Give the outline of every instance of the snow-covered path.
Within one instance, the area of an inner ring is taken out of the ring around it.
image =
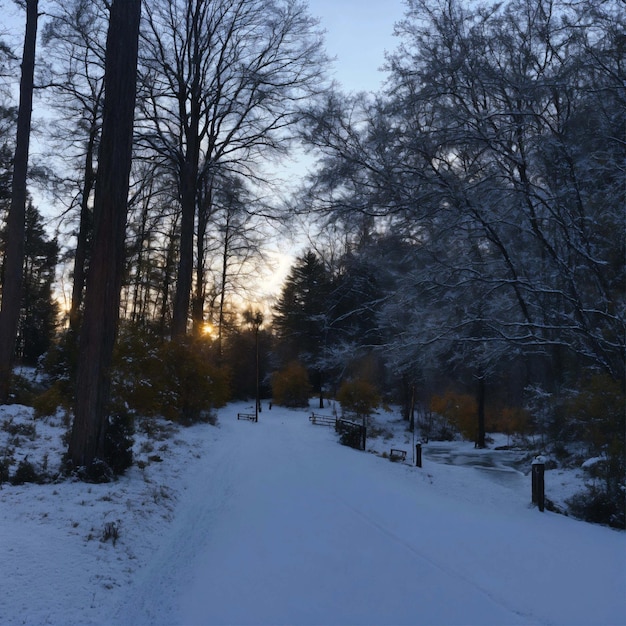
[[[190,461],[190,475],[175,518],[148,566],[139,571],[124,601],[111,612],[112,622],[128,624],[626,624],[624,534],[532,510],[518,492],[489,482],[480,473],[426,462],[422,471],[339,446],[331,430],[309,425],[306,415],[277,409],[262,413],[258,424],[237,421],[235,406],[220,414],[220,433],[204,459]],[[464,487],[462,475],[473,481]]]

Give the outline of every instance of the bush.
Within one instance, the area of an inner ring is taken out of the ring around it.
[[[361,450],[365,450],[365,440],[364,435],[365,427],[359,426],[339,420],[336,423],[336,431],[338,432],[341,444],[356,449]]]
[[[62,381],[56,381],[52,386],[35,397],[32,404],[34,409],[34,414],[36,418],[54,415],[59,407],[69,410],[71,400],[71,396],[67,384]]]
[[[212,410],[225,404],[229,398],[228,375],[226,371],[211,364],[201,341],[187,338],[166,342],[159,351],[161,362],[160,376],[155,380],[158,389],[157,398],[159,405],[159,412],[166,418],[188,424],[201,420],[208,421]]]
[[[42,361],[43,369],[48,378],[59,383],[63,396],[67,398],[70,403],[74,395],[78,353],[78,339],[76,334],[72,330],[67,330],[62,334],[57,342],[51,346]]]
[[[4,460],[0,460],[0,487],[4,483],[9,481],[9,463],[6,459]]]
[[[619,528],[624,528],[626,523],[626,448],[625,444],[626,428],[624,407],[625,399],[620,383],[603,374],[595,374],[581,384],[578,392],[572,392],[564,404],[568,438],[583,441],[587,446],[588,454],[603,457],[596,463],[586,469],[593,481],[584,492],[579,493],[568,503],[573,514],[588,521],[603,523]]]
[[[356,380],[348,380],[343,382],[337,394],[337,399],[340,403],[342,408],[342,412],[347,412],[355,414],[359,418],[370,415],[380,404],[380,398],[376,389],[371,383],[358,379]]]
[[[136,335],[127,331],[120,341],[116,350],[114,374],[114,400],[121,411],[128,409],[140,415],[149,416],[160,415],[170,420],[188,424],[201,420],[210,421],[211,411],[216,407],[222,406],[229,400],[229,378],[227,370],[214,366],[206,344],[201,339],[184,338],[163,342],[148,333],[139,331]]]
[[[14,373],[11,377],[11,401],[12,403],[30,406],[37,392],[36,386],[29,379],[22,375]]]
[[[468,440],[475,440],[477,432],[478,409],[476,400],[473,396],[466,394],[462,394],[452,391],[448,391],[442,396],[435,395],[431,399],[430,406],[430,410],[442,416],[453,426],[458,429],[462,436]]]
[[[132,449],[134,441],[133,437],[134,433],[134,422],[132,417],[127,413],[120,412],[110,416],[105,437],[104,450],[104,459],[115,475],[123,474],[125,470],[131,466],[133,461],[133,454]]]
[[[275,372],[272,376],[272,389],[273,399],[276,404],[291,408],[308,407],[309,399],[311,392],[311,387],[306,369],[299,363],[294,361],[282,370]]]
[[[499,412],[498,416],[493,422],[493,428],[495,432],[500,432],[509,436],[517,434],[521,435],[527,432],[530,419],[528,412],[525,409],[517,407],[504,407]]]
[[[35,424],[28,422],[25,423],[21,422],[15,423],[12,418],[5,420],[2,424],[2,430],[6,432],[13,437],[17,437],[21,436],[33,440],[36,438],[36,429]]]
[[[111,482],[115,479],[115,475],[109,464],[100,459],[96,458],[89,466],[76,468],[73,472],[80,481],[98,484]]]
[[[25,483],[37,483],[42,482],[42,479],[37,472],[32,463],[25,459],[19,463],[14,475],[11,479],[11,483],[14,485],[21,485]]]
[[[604,374],[595,374],[580,383],[578,391],[571,393],[564,403],[563,409],[568,423],[568,435],[574,439],[583,441],[588,444],[590,454],[597,454],[605,451],[616,440],[621,442],[623,449],[626,430],[626,415],[624,409],[626,399],[621,387],[621,383]]]
[[[615,528],[626,529],[626,509],[624,492],[613,494],[594,484],[588,486],[586,490],[576,494],[566,502],[572,515],[588,522],[606,524]]]

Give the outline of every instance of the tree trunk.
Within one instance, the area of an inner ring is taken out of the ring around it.
[[[2,290],[2,302],[0,310],[0,404],[8,401],[16,338],[20,311],[24,254],[25,221],[26,209],[28,160],[31,124],[38,8],[38,0],[26,0],[26,22],[20,88],[20,99],[17,123],[16,147],[14,159],[11,200],[6,229],[6,248],[4,266],[4,278]]]
[[[198,78],[197,75],[191,88],[192,94],[189,128],[186,134],[187,138],[187,152],[180,176],[180,193],[182,209],[181,220],[180,252],[172,324],[172,337],[178,337],[186,335],[193,277],[193,244],[196,203],[198,191],[198,178],[200,147],[199,131],[200,115],[200,103],[198,93]]]
[[[486,395],[485,386],[485,380],[484,375],[481,375],[478,380],[478,424],[476,444],[477,448],[485,448],[485,393]]]
[[[111,5],[105,64],[105,97],[94,210],[94,240],[86,287],[84,316],[80,337],[75,414],[68,455],[73,467],[90,466],[96,458],[103,458],[110,387],[110,367],[117,330],[121,289],[125,257],[124,250],[130,168],[131,162],[136,83],[137,53],[141,0],[114,0]]]
[[[192,284],[193,270],[193,244],[195,209],[195,185],[193,181],[193,174],[182,174],[184,188],[182,195],[182,209],[181,222],[180,245],[176,289],[174,297],[172,324],[172,337],[180,337],[186,334]],[[189,169],[188,163],[185,169]]]
[[[205,267],[204,263],[205,249],[205,240],[207,224],[207,214],[205,207],[201,206],[198,217],[196,240],[196,284],[192,307],[193,334],[200,337],[203,331],[204,315],[205,287]]]
[[[167,239],[168,245],[164,262],[163,275],[163,279],[161,285],[162,295],[159,313],[159,327],[160,337],[164,339],[169,328],[168,318],[170,295],[171,277],[173,274],[175,263],[175,236],[176,226],[175,223],[172,227]]]
[[[89,198],[93,189],[95,178],[93,166],[93,155],[97,132],[95,122],[91,129],[87,146],[85,161],[84,179],[82,192],[79,229],[74,260],[72,297],[69,318],[70,331],[77,333],[79,329],[80,312],[83,298],[89,242],[92,229],[92,216],[89,207]]]

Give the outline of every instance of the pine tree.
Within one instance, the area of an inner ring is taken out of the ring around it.
[[[26,213],[25,253],[21,310],[18,330],[16,352],[24,364],[35,365],[39,357],[47,351],[51,344],[56,327],[58,308],[53,297],[53,285],[59,250],[57,241],[48,237],[44,227],[42,216],[33,204],[28,202]]]
[[[93,251],[87,279],[84,318],[81,329],[75,415],[68,454],[72,466],[90,468],[106,458],[106,434],[108,419],[110,388],[110,370],[119,317],[119,307],[125,256],[125,237],[136,89],[136,72],[139,26],[141,7],[140,0],[113,0],[111,7],[105,66],[105,99],[94,210],[95,222]]]
[[[322,394],[324,363],[329,329],[330,311],[330,297],[332,289],[331,276],[320,259],[311,250],[297,260],[285,282],[280,298],[275,308],[274,322],[280,342],[279,352],[285,364],[294,359],[301,361],[307,368],[312,376],[314,391],[320,392],[320,405],[323,405]]]
[[[0,312],[0,403],[7,402],[9,395],[10,376],[13,362],[19,317],[22,283],[22,268],[24,256],[24,240],[27,191],[27,177],[34,82],[35,51],[38,15],[38,0],[26,0],[26,24],[20,88],[20,101],[17,120],[16,146],[14,159],[10,209],[7,220],[8,233],[4,267],[2,301]]]

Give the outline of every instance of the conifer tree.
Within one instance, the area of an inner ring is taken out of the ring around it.
[[[297,260],[285,282],[280,298],[275,307],[274,323],[281,343],[280,353],[285,363],[295,359],[302,362],[312,375],[314,391],[320,392],[320,408],[323,408],[322,388],[323,382],[324,360],[330,323],[330,297],[332,286],[331,278],[323,262],[310,250]]]
[[[2,302],[0,310],[0,403],[6,403],[9,397],[10,377],[12,369],[19,316],[22,284],[22,272],[24,253],[25,216],[27,195],[27,177],[33,94],[35,55],[38,13],[38,0],[26,0],[26,24],[20,88],[20,101],[17,122],[17,133],[11,194],[11,203],[7,223],[7,245],[5,256],[2,296]]]
[[[69,460],[74,467],[91,467],[97,459],[104,460],[110,388],[110,368],[118,324],[120,299],[125,257],[125,239],[128,193],[131,162],[136,85],[136,71],[141,0],[113,0],[111,7],[105,65],[105,98],[94,211],[95,223],[93,251],[87,279],[84,318],[81,329],[75,415],[68,454]]]

